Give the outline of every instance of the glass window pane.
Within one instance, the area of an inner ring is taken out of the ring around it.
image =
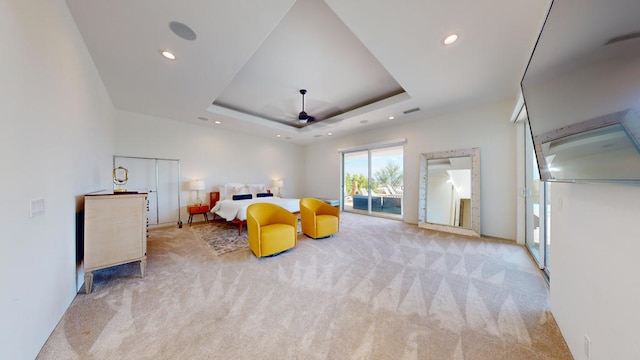
[[[536,155],[534,151],[532,138],[528,122],[525,125],[525,157],[526,169],[525,173],[526,179],[526,195],[525,199],[526,205],[526,244],[533,256],[539,264],[541,260],[540,255],[540,238],[545,235],[541,231],[541,217],[541,213],[540,209],[541,199],[540,185],[541,185],[539,169],[538,170]]]
[[[371,176],[370,187],[371,211],[400,216],[402,213],[403,179],[403,146],[371,150]]]
[[[366,190],[368,186],[368,151],[357,151],[359,152],[346,153],[343,155],[344,187],[345,191],[343,200],[344,210],[355,210],[368,211],[368,202],[367,197],[363,194],[362,189]]]
[[[343,202],[345,211],[363,212],[368,214],[375,213],[390,217],[402,218],[403,185],[403,145],[384,148],[352,152],[343,154],[344,192]]]

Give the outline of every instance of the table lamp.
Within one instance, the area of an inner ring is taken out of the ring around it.
[[[197,194],[195,202],[196,205],[201,205],[202,201],[199,197],[199,191],[205,189],[205,186],[204,181],[200,180],[195,180],[190,182],[189,187],[190,190],[196,190]]]
[[[271,184],[271,188],[277,188],[278,190],[277,196],[280,197],[281,195],[280,190],[284,185],[283,181],[281,180],[273,180]]]

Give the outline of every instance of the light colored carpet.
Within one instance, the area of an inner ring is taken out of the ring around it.
[[[95,272],[93,293],[78,295],[39,354],[40,359],[572,359],[548,307],[548,287],[523,247],[509,243],[472,239],[429,231],[398,221],[342,213],[340,234],[324,240],[311,240],[300,234],[297,248],[274,257],[256,259],[247,248],[217,257],[189,229],[167,228],[149,231],[147,277],[140,279],[138,263]]]

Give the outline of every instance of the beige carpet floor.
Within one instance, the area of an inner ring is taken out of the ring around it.
[[[343,213],[339,235],[323,240],[311,240],[299,234],[298,247],[274,257],[256,259],[247,248],[218,256],[187,226],[181,230],[176,227],[151,230],[148,245],[148,265],[146,278],[139,278],[139,264],[124,265],[95,272],[93,293],[79,293],[39,354],[38,359],[493,359],[572,359],[570,353],[549,310],[548,287],[523,247],[511,243],[467,238],[425,230],[403,222]]]

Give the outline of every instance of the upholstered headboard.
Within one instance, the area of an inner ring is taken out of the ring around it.
[[[222,199],[222,197],[220,191],[214,191],[216,192],[211,192],[209,193],[210,203],[210,207],[213,208],[216,204],[216,203]],[[255,186],[258,184],[250,184],[253,186],[247,186],[247,189],[255,191],[262,192],[271,193],[270,189],[265,189],[267,188],[263,185],[259,186]],[[222,191],[225,187],[219,187]]]
[[[218,188],[219,196],[218,200],[231,200],[234,195],[238,195],[251,194],[254,199],[257,193],[262,193],[269,192],[265,184],[255,184],[233,183],[226,183]]]

